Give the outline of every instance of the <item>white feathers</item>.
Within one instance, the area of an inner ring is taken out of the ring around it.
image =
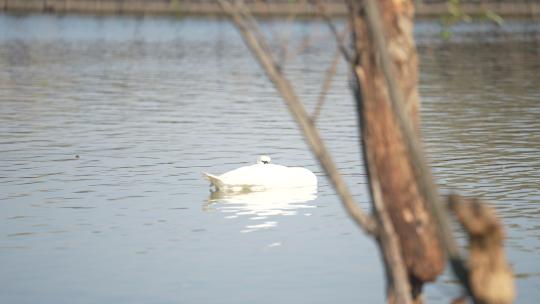
[[[204,173],[203,171],[203,173],[208,180],[217,188],[221,188],[225,187],[225,183],[222,181],[221,181],[219,177],[208,173]]]
[[[217,190],[233,192],[248,191],[258,191],[279,188],[317,187],[317,178],[314,173],[307,169],[299,167],[289,167],[278,165],[270,164],[270,157],[262,155],[255,165],[241,167],[218,176],[206,173],[203,173]]]
[[[271,160],[271,158],[269,156],[265,155],[261,155],[257,161],[257,164],[270,164]]]

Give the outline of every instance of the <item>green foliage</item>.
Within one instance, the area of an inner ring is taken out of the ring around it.
[[[181,5],[180,0],[171,0],[171,6],[173,10],[177,15],[181,15]]]
[[[500,26],[504,23],[504,19],[499,15],[491,10],[486,10],[478,16],[473,17],[463,11],[461,0],[448,0],[446,1],[448,12],[440,18],[440,21],[442,26],[440,35],[442,39],[449,40],[452,36],[451,27],[459,23],[466,22],[466,23],[471,22],[475,20],[486,21],[492,22],[498,26]]]
[[[488,10],[485,12],[485,16],[488,20],[493,22],[499,26],[500,26],[504,23],[504,19],[501,16],[490,10]]]

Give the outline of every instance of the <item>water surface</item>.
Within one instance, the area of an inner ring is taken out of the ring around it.
[[[0,303],[97,303],[382,303],[384,282],[376,245],[352,224],[308,149],[286,108],[247,51],[235,30],[223,20],[35,15],[23,16],[0,15],[0,265]],[[539,192],[540,173],[540,56],[535,25],[513,22],[491,34],[492,27],[474,24],[458,27],[453,42],[440,41],[435,23],[422,22],[417,25],[417,39],[422,60],[421,85],[424,138],[442,190],[481,196],[497,209],[508,231],[507,253],[517,275],[518,302],[530,302],[540,297],[540,266],[537,262],[540,249]],[[231,201],[214,198],[200,172],[219,173],[254,162],[259,154],[271,155],[275,163],[307,167],[320,176],[317,196],[290,200],[278,198],[273,206],[252,203],[268,197]],[[278,21],[264,24],[265,32],[290,43],[286,71],[309,110],[313,110],[334,47],[324,23],[298,21],[290,28]],[[353,106],[347,84],[347,71],[342,63],[318,123],[343,174],[363,208],[369,209]],[[459,293],[447,274],[427,290],[429,303],[445,303]]]

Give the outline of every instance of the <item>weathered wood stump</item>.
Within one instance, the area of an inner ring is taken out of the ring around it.
[[[458,220],[463,227],[469,238],[469,255],[468,259],[469,277],[471,289],[478,303],[483,304],[503,304],[512,303],[515,295],[512,273],[506,259],[503,245],[504,237],[504,233],[503,228],[493,209],[476,199],[463,199],[455,194],[449,197],[449,207],[455,213]]]

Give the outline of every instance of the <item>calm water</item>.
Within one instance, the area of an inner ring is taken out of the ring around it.
[[[115,17],[12,16],[0,15],[0,290],[0,303],[382,303],[384,282],[380,260],[374,242],[358,231],[345,214],[279,98],[228,23],[216,20]],[[440,42],[436,23],[418,23],[417,36],[422,62],[421,86],[424,136],[441,188],[484,197],[497,209],[508,231],[507,253],[517,275],[518,303],[532,302],[540,297],[540,204],[540,54],[538,25],[512,22],[494,32],[491,25],[469,25],[458,27],[452,43]],[[316,196],[274,194],[230,199],[213,197],[200,172],[220,173],[255,161],[259,154],[271,155],[275,163],[307,167],[319,175],[320,187]],[[346,68],[342,65],[318,124],[350,186],[364,208],[369,208],[352,103],[348,89]],[[290,54],[286,71],[310,110],[314,107],[326,67],[335,51],[325,26],[316,22],[298,22],[291,28],[276,22],[264,24],[266,32],[285,41],[290,31]],[[447,274],[426,290],[430,303],[446,303],[459,293]]]

